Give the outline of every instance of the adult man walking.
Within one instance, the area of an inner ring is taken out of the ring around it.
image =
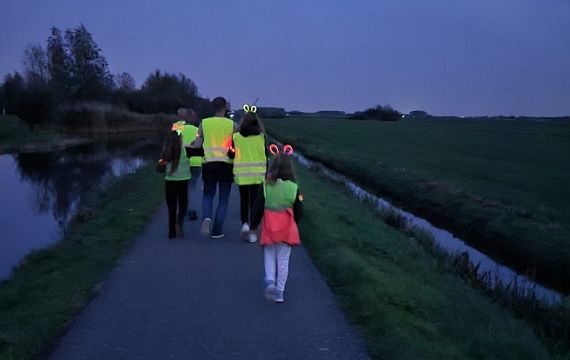
[[[222,97],[217,97],[211,102],[215,116],[203,119],[198,130],[198,136],[190,147],[203,147],[204,153],[202,171],[202,176],[204,184],[202,208],[203,223],[201,229],[202,234],[206,236],[211,234],[213,238],[220,238],[224,236],[223,228],[233,177],[233,161],[228,156],[228,150],[231,146],[233,133],[237,130],[233,121],[225,117],[228,102]],[[213,202],[217,187],[219,187],[219,199],[212,227]]]

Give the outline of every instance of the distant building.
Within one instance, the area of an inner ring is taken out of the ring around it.
[[[261,107],[257,106],[257,113],[260,118],[281,118],[286,117],[286,112],[284,108],[274,107]],[[244,109],[235,110],[234,121],[239,121],[244,114]]]

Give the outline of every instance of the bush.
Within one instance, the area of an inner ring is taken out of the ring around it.
[[[349,119],[362,120],[369,120],[392,121],[396,121],[401,119],[402,114],[388,105],[384,106],[379,105],[373,108],[369,108],[362,112],[355,112]]]

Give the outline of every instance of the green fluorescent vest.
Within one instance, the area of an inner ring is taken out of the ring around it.
[[[169,161],[166,165],[166,169],[165,180],[172,181],[176,181],[187,180],[191,179],[190,167],[188,163],[184,160],[187,158],[185,147],[182,147],[180,156],[180,160],[177,168],[171,176],[170,174],[171,164]]]
[[[278,211],[293,207],[294,203],[295,203],[298,190],[298,186],[295,182],[288,180],[284,181],[278,178],[273,185],[268,181],[264,182],[264,186],[265,208],[271,210]]]
[[[204,155],[203,163],[216,162],[221,162],[232,163],[233,161],[228,157],[227,152],[231,145],[234,124],[232,120],[220,117],[210,117],[212,118],[207,118],[202,121],[202,128],[204,139],[203,143]]]
[[[233,138],[236,153],[235,156],[233,170],[235,183],[239,185],[245,185],[262,184],[265,178],[266,172],[266,167],[267,159],[265,151],[265,139],[264,135],[253,135],[245,137],[238,133],[234,133]]]
[[[189,145],[192,141],[194,141],[197,135],[198,131],[198,127],[186,123],[182,132],[183,139],[184,145],[185,146]],[[194,156],[189,159],[190,166],[195,167],[200,167],[202,164],[202,158],[198,156]]]

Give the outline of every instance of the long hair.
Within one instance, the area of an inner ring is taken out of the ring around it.
[[[240,131],[240,133],[242,129],[251,128],[256,130],[260,134],[264,134],[265,132],[264,126],[259,118],[256,113],[250,112],[246,112],[242,118],[241,119],[239,127]]]
[[[161,154],[161,158],[171,163],[171,174],[178,169],[179,162],[181,155],[182,146],[181,137],[176,131],[168,131],[168,134],[166,135],[163,147]]]
[[[267,178],[270,183],[274,183],[278,179],[296,181],[295,175],[292,162],[291,157],[286,155],[279,155],[273,159],[271,163],[267,174]]]

